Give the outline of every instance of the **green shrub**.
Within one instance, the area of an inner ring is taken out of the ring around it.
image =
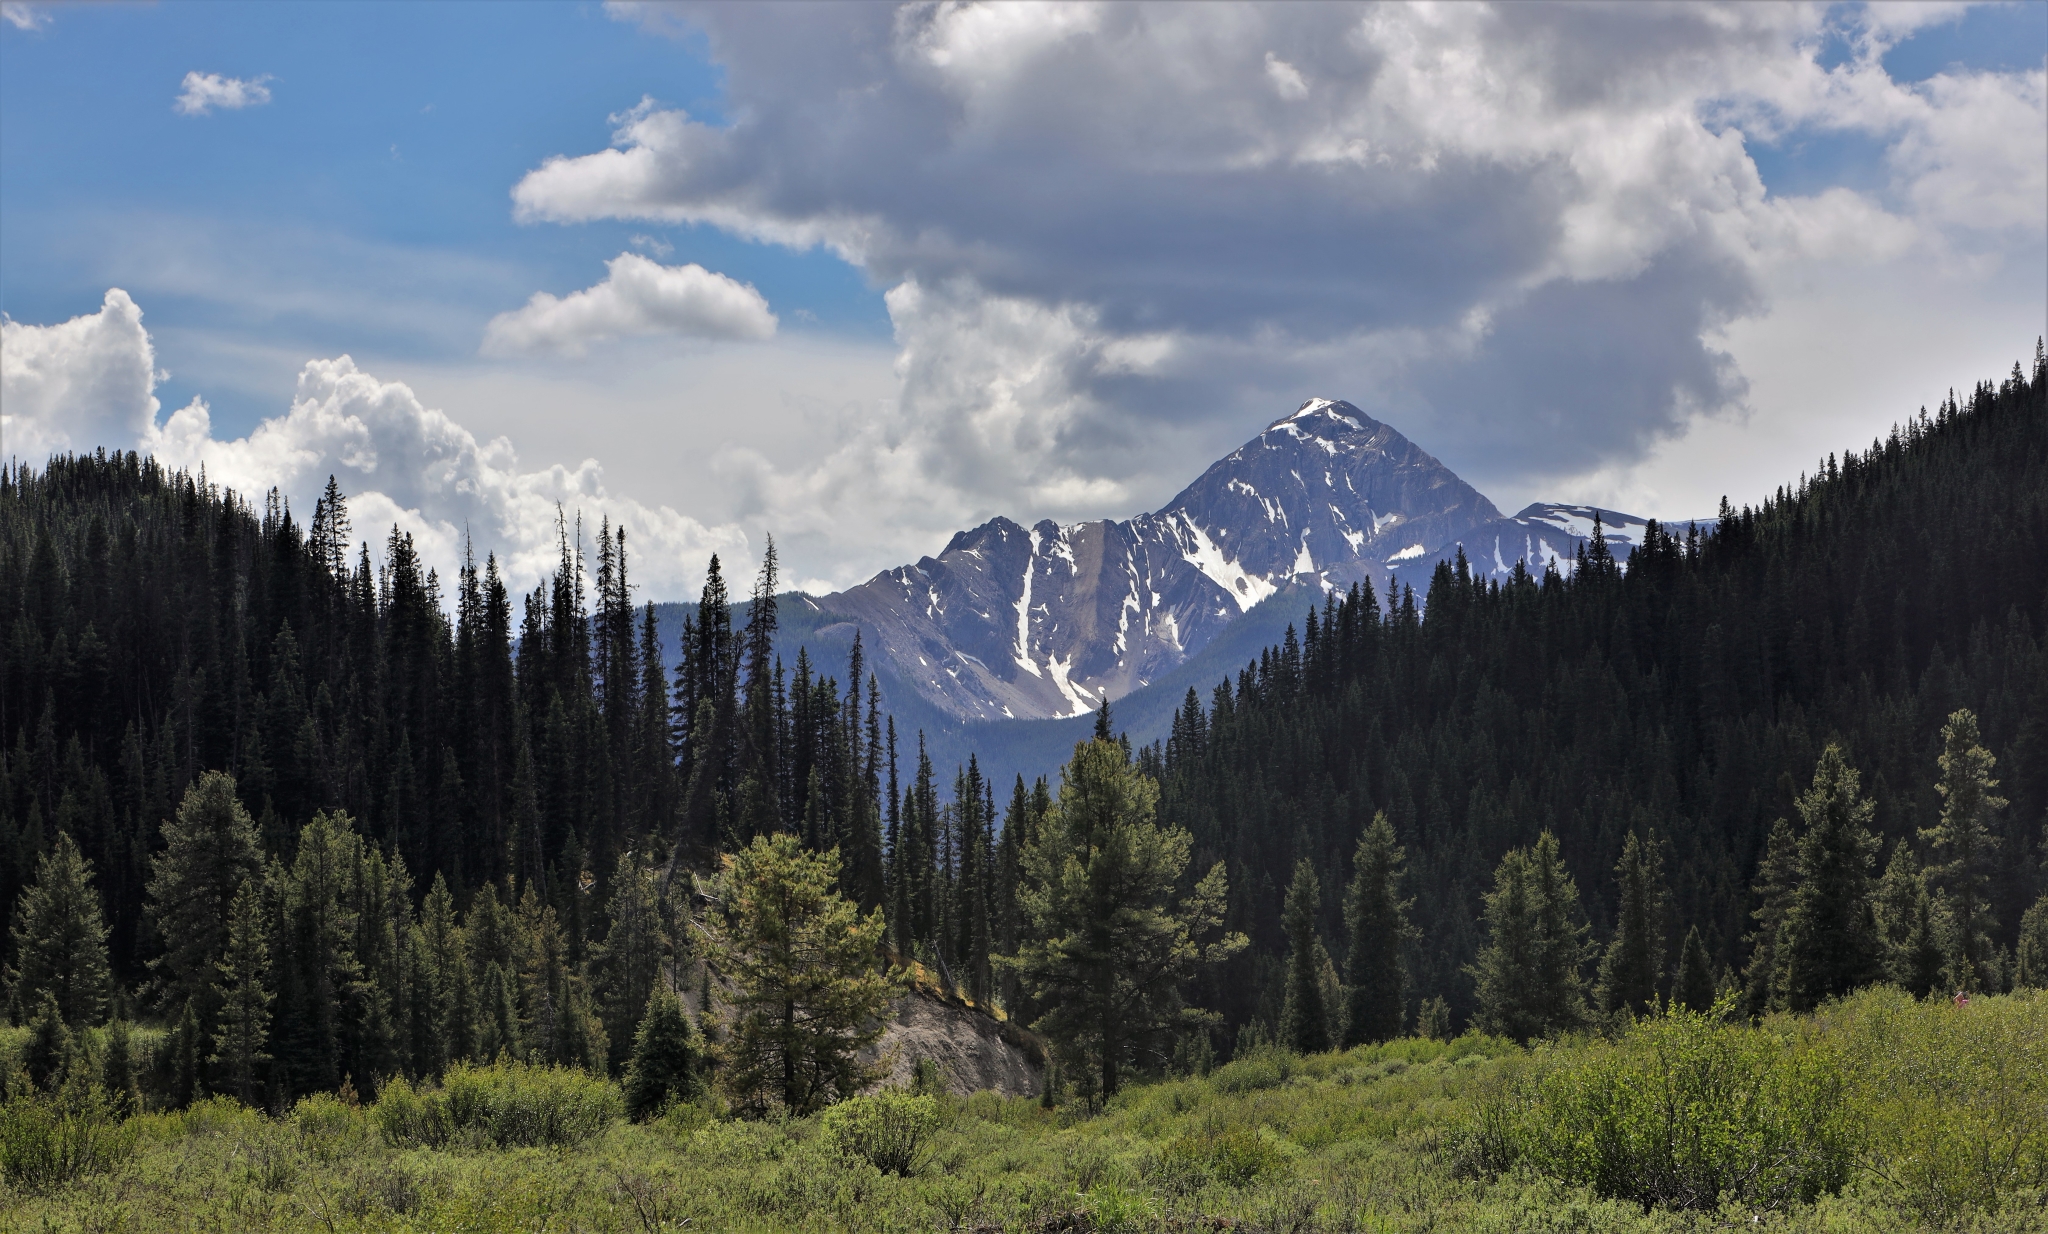
[[[1820,1013],[1854,1064],[1848,1069],[1851,1104],[1863,1133],[1862,1160],[1883,1190],[1930,1224],[1948,1224],[1970,1208],[1998,1212],[2015,1194],[2048,1191],[2048,992],[2025,991],[2004,997],[1978,998],[1962,1009],[1939,997],[1918,1004],[1900,990],[1870,990]]]
[[[623,1102],[617,1086],[579,1070],[500,1061],[484,1068],[458,1064],[445,1075],[440,1091],[418,1091],[401,1079],[387,1085],[372,1113],[385,1142],[398,1147],[436,1147],[456,1141],[500,1147],[570,1147],[595,1137],[623,1114]]]
[[[826,1110],[821,1122],[826,1142],[845,1156],[866,1161],[880,1171],[905,1176],[913,1174],[921,1166],[939,1122],[938,1106],[933,1096],[886,1092],[849,1099]]]
[[[52,1190],[87,1175],[108,1170],[128,1156],[135,1146],[136,1130],[118,1118],[112,1102],[98,1085],[58,1095],[20,1093],[0,1105],[0,1171],[12,1185],[27,1191]]]
[[[1289,1158],[1279,1145],[1249,1126],[1230,1126],[1184,1135],[1170,1143],[1162,1156],[1170,1172],[1191,1166],[1219,1184],[1234,1188],[1244,1188],[1263,1180],[1283,1176],[1290,1167]]]
[[[1686,1209],[1714,1209],[1724,1197],[1770,1209],[1840,1190],[1852,1167],[1854,1143],[1840,1060],[1806,1022],[1776,1021],[1762,1028],[1725,1023],[1720,1014],[1677,1010],[1637,1022],[1618,1042],[1562,1046],[1483,1107],[1474,1137],[1480,1156],[1494,1168],[1521,1162],[1569,1184],[1590,1186],[1600,1196]]]
[[[1215,1070],[1209,1080],[1217,1093],[1234,1094],[1276,1087],[1287,1082],[1294,1075],[1299,1059],[1292,1053],[1274,1047],[1262,1047]]]

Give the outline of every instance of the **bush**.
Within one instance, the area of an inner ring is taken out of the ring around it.
[[[1289,1158],[1280,1146],[1250,1127],[1237,1126],[1180,1136],[1168,1146],[1162,1157],[1169,1166],[1192,1166],[1209,1178],[1227,1187],[1245,1188],[1263,1179],[1281,1176],[1289,1170]]]
[[[882,1172],[909,1177],[920,1167],[939,1122],[937,1103],[932,1096],[897,1093],[883,1093],[852,1098],[828,1109],[822,1119],[825,1141],[844,1156],[864,1160]]]
[[[59,1095],[20,1093],[0,1106],[0,1171],[12,1185],[28,1191],[41,1191],[63,1186],[81,1177],[108,1170],[127,1157],[135,1145],[136,1131],[118,1117],[104,1090],[96,1086]]]
[[[458,1065],[446,1073],[440,1092],[417,1090],[401,1079],[387,1085],[372,1114],[386,1142],[399,1147],[438,1147],[453,1142],[471,1142],[498,1148],[577,1145],[596,1136],[623,1114],[623,1102],[616,1085],[578,1070],[502,1061],[486,1067]]]
[[[1276,1087],[1287,1082],[1297,1070],[1298,1057],[1284,1050],[1268,1046],[1261,1046],[1249,1054],[1213,1071],[1209,1081],[1218,1093],[1235,1094]]]
[[[1713,1209],[1726,1197],[1769,1209],[1839,1191],[1852,1167],[1854,1144],[1840,1061],[1806,1022],[1776,1021],[1762,1028],[1724,1023],[1721,1015],[1678,1009],[1637,1022],[1619,1042],[1563,1046],[1483,1108],[1473,1141],[1484,1164],[1497,1168],[1522,1162],[1567,1183],[1588,1186],[1601,1196],[1687,1209]]]

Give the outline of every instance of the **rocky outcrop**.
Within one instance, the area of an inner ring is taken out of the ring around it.
[[[1035,1096],[1041,1091],[1044,1063],[1044,1048],[1035,1036],[981,1011],[916,986],[896,1002],[892,1018],[879,1044],[863,1053],[863,1061],[887,1060],[891,1070],[879,1086],[908,1087],[919,1059],[935,1064],[948,1091],[961,1095],[992,1090],[1007,1096]]]

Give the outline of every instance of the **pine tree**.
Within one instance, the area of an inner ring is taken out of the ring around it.
[[[16,964],[10,983],[10,1001],[23,1011],[39,1005],[42,993],[52,994],[64,1022],[73,1029],[98,1025],[105,1009],[110,981],[106,929],[102,921],[99,898],[90,885],[93,871],[68,832],[59,832],[53,847],[37,861],[36,880],[17,900],[12,931]]]
[[[624,1082],[628,1115],[638,1122],[657,1116],[671,1103],[694,1100],[701,1092],[701,1051],[696,1035],[677,995],[663,984],[652,991],[637,1030]]]
[[[1451,1038],[1451,1016],[1447,1001],[1440,996],[1434,996],[1423,1001],[1418,1011],[1417,1035],[1426,1040],[1444,1041]]]
[[[1688,931],[1681,948],[1677,972],[1673,985],[1671,1002],[1675,1005],[1697,1013],[1707,1012],[1713,1007],[1716,995],[1715,983],[1708,956],[1697,927],[1693,926]]]
[[[1921,838],[1943,859],[1928,870],[1929,879],[1941,890],[1954,921],[1951,978],[1960,988],[1996,990],[2000,984],[1992,967],[1992,946],[1989,931],[1995,924],[1990,911],[1989,886],[1999,838],[1990,829],[1990,816],[2008,803],[1992,792],[2000,782],[1990,777],[1997,760],[1980,742],[1976,714],[1966,709],[1952,713],[1942,731],[1943,751],[1938,760],[1941,774],[1935,786],[1945,801],[1938,826],[1921,832]]]
[[[1320,888],[1312,864],[1305,858],[1299,860],[1285,898],[1284,919],[1291,950],[1287,959],[1285,997],[1280,1030],[1280,1043],[1299,1054],[1323,1053],[1332,1047],[1328,1010],[1324,1002],[1318,961],[1321,944],[1316,924],[1321,910]]]
[[[1349,1015],[1344,1044],[1348,1046],[1386,1041],[1399,1036],[1405,1019],[1408,974],[1401,950],[1414,933],[1406,918],[1413,901],[1399,897],[1405,854],[1384,811],[1377,811],[1360,839],[1354,859],[1354,876],[1346,891],[1343,910],[1348,934]]]
[[[1874,911],[1883,954],[1883,970],[1886,980],[1919,998],[1925,998],[1942,980],[1943,957],[1933,903],[1920,870],[1907,844],[1898,843],[1875,892]]]
[[[876,970],[886,925],[878,909],[865,918],[838,893],[839,864],[836,852],[806,853],[791,835],[761,837],[727,860],[727,922],[710,930],[710,959],[734,982],[721,1049],[723,1082],[738,1106],[756,1111],[777,1107],[799,1116],[859,1092],[878,1072],[856,1056],[882,1033],[881,1012],[898,989],[896,981]]]
[[[1870,868],[1878,842],[1867,828],[1875,810],[1874,802],[1859,797],[1860,775],[1848,765],[1839,748],[1830,744],[1819,761],[1812,787],[1795,802],[1806,829],[1799,842],[1797,883],[1782,926],[1775,989],[1779,1004],[1793,1011],[1809,1010],[1825,999],[1849,993],[1881,975],[1881,957],[1872,905]]]
[[[502,1056],[517,1061],[525,1057],[519,1016],[511,979],[503,966],[494,960],[486,963],[479,988],[478,1058],[493,1062]]]
[[[1664,966],[1664,916],[1667,897],[1662,878],[1661,857],[1654,843],[1643,844],[1633,830],[1629,832],[1615,870],[1620,893],[1615,934],[1601,961],[1597,991],[1597,1003],[1602,1013],[1640,1015],[1654,1007]]]
[[[601,994],[600,1007],[615,1067],[624,1064],[633,1039],[634,1027],[647,1010],[649,998],[656,986],[668,940],[663,933],[655,871],[641,866],[632,853],[621,853],[612,882],[612,895],[607,907],[610,923],[604,942],[595,952],[591,968]]]
[[[1587,1017],[1582,971],[1586,953],[1585,926],[1575,884],[1561,864],[1556,838],[1546,830],[1532,848],[1509,851],[1495,871],[1495,889],[1484,896],[1488,941],[1470,971],[1475,980],[1481,1028],[1522,1042],[1579,1027]]]
[[[117,1116],[124,1116],[140,1111],[140,1095],[132,1044],[131,1025],[125,1020],[116,1020],[107,1025],[102,1056],[100,1081],[110,1100]]]
[[[167,1043],[170,1066],[170,1101],[175,1108],[184,1108],[204,1095],[201,1055],[201,1028],[193,1000],[187,1000],[179,1019],[170,1034]]]
[[[1157,785],[1134,768],[1116,743],[1099,739],[1080,744],[1062,772],[1061,793],[1021,855],[1025,882],[1018,895],[1027,926],[1026,941],[1006,964],[1016,969],[1028,994],[1045,1010],[1033,1026],[1053,1040],[1063,1073],[1101,1100],[1114,1095],[1132,1063],[1171,1055],[1160,1040],[1180,1019],[1182,983],[1201,969],[1226,959],[1247,945],[1242,934],[1229,933],[1212,942],[1200,941],[1220,928],[1228,894],[1223,864],[1219,861],[1183,895],[1177,892],[1189,863],[1192,841],[1187,831],[1156,824]]]
[[[239,891],[231,908],[228,946],[220,962],[216,993],[222,1004],[219,1029],[215,1035],[215,1051],[208,1061],[215,1067],[224,1087],[246,1105],[253,1105],[261,1087],[261,1070],[272,1059],[265,1049],[269,1034],[271,992],[264,986],[270,963],[268,929],[262,895],[254,878]]]
[[[261,856],[254,822],[237,797],[234,778],[220,772],[207,772],[187,791],[175,817],[164,824],[165,848],[153,858],[146,913],[165,949],[151,964],[163,1007],[183,1007],[189,1002],[203,1023],[210,1020],[219,960],[227,949],[231,905],[245,882],[261,873]]]
[[[2022,916],[2015,962],[2015,987],[2037,989],[2048,988],[2048,894],[2043,894]]]

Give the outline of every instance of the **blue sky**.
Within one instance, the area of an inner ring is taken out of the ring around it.
[[[514,543],[560,498],[654,525],[656,585],[682,595],[710,547],[745,557],[773,530],[798,581],[822,589],[937,549],[951,531],[990,516],[1117,517],[1160,504],[1207,463],[1310,395],[1346,397],[1399,426],[1506,506],[1553,497],[1678,518],[1749,496],[2032,348],[2048,277],[2042,94],[2048,6],[1657,9],[1159,6],[977,7],[318,3],[8,4],[0,27],[0,293],[17,380],[35,344],[61,359],[68,335],[29,333],[87,317],[108,327],[96,365],[129,337],[166,376],[137,388],[169,436],[137,437],[133,407],[85,416],[10,386],[11,444],[61,440],[67,414],[122,446],[146,439],[248,484],[289,455],[288,492],[363,443],[410,441],[435,407],[458,429],[437,449],[499,460],[485,480],[407,479],[369,464],[354,479],[435,545],[481,519]],[[363,380],[319,379],[357,446],[281,421],[306,364],[348,354]],[[173,107],[192,72],[260,85],[268,101],[194,116]],[[406,382],[388,423],[350,409],[379,383]],[[486,329],[504,314],[528,343],[484,352]],[[122,288],[142,315],[118,329],[108,289]],[[657,300],[701,293],[725,307],[663,310]],[[1480,83],[1443,68],[1464,58],[1488,67]],[[168,421],[197,398],[211,420]]]

